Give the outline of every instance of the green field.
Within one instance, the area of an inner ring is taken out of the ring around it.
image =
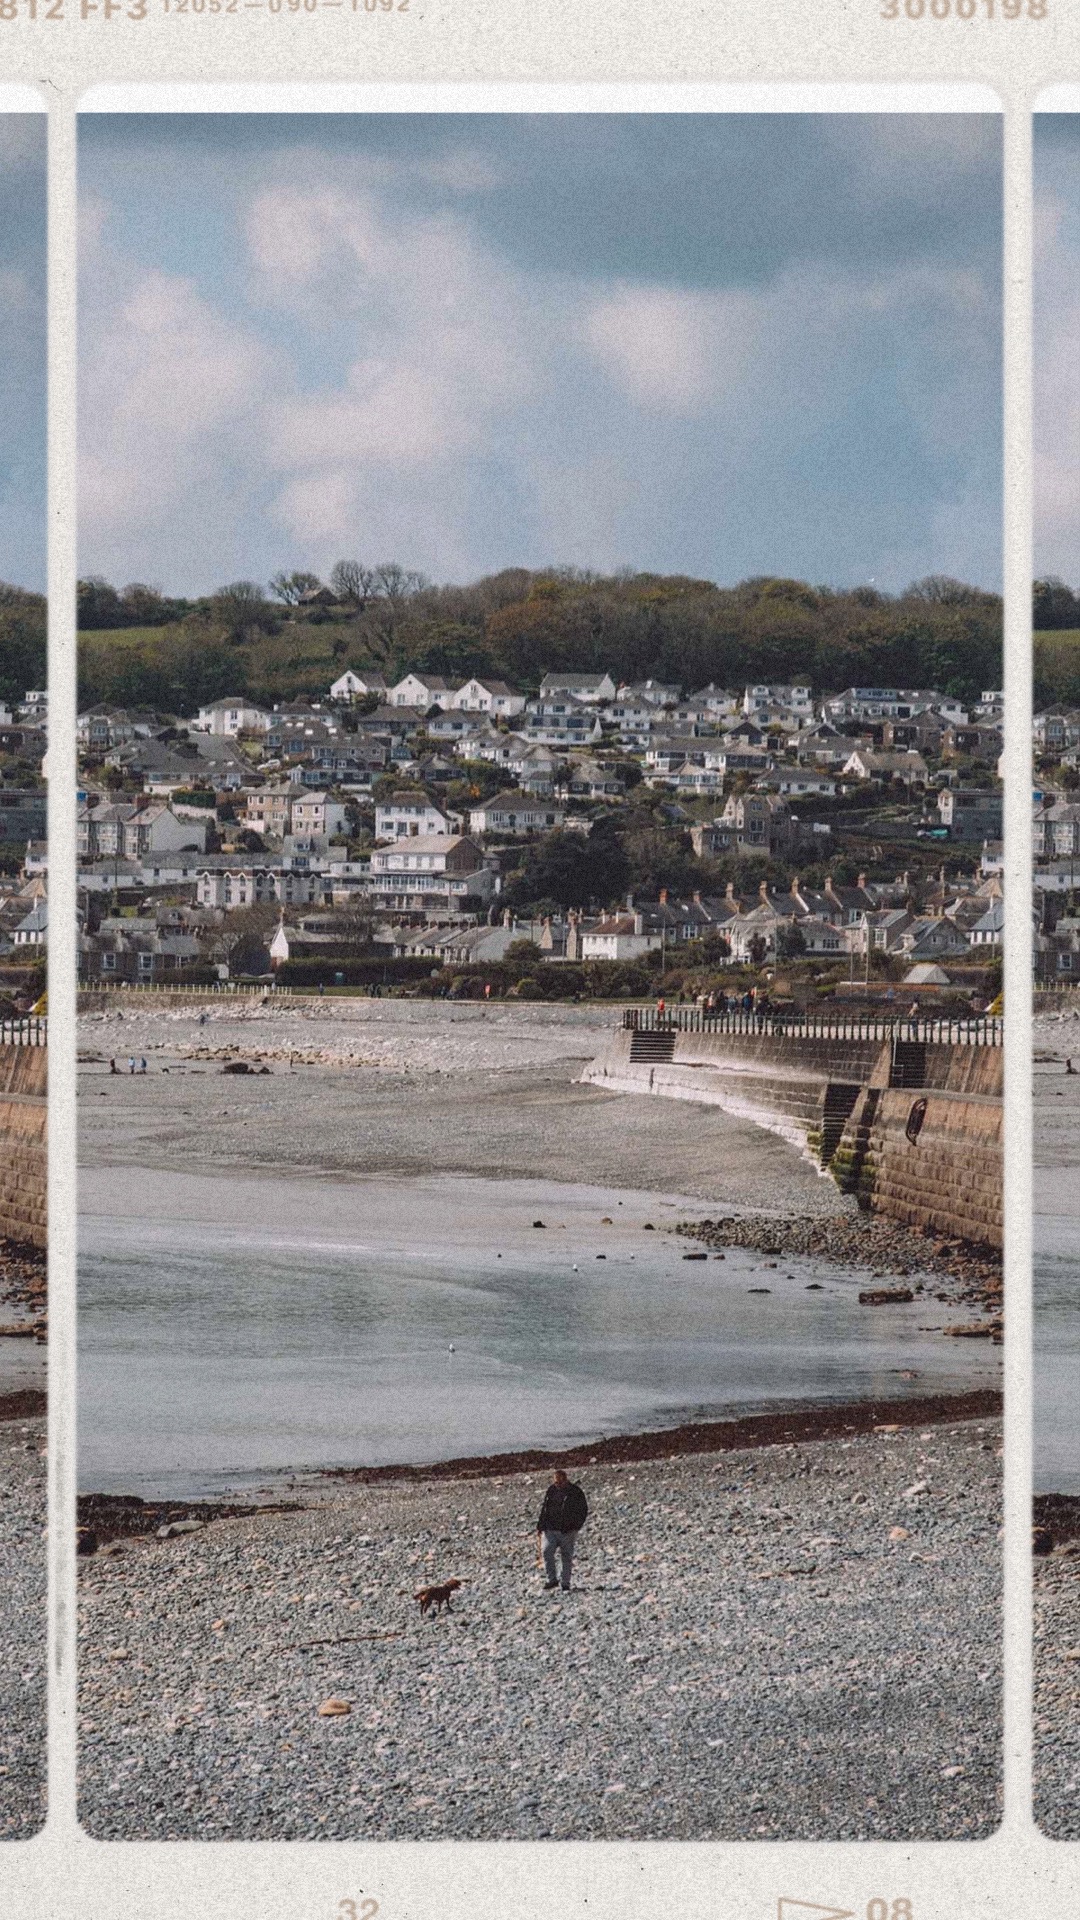
[[[348,623],[288,623],[280,632],[243,643],[213,642],[212,679],[187,681],[194,702],[244,693],[266,702],[304,695],[321,695],[360,652]],[[190,629],[176,623],[161,626],[93,630],[79,635],[80,703],[103,701],[126,705],[145,705],[169,710],[168,683],[191,672],[193,650]]]
[[[1080,706],[1080,629],[1063,629],[1034,633],[1034,697],[1036,710],[1049,705]]]

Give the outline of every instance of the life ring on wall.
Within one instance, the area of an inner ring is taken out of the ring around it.
[[[905,1128],[905,1133],[908,1140],[912,1145],[917,1143],[926,1115],[928,1103],[927,1098],[921,1098],[913,1103],[909,1112]]]

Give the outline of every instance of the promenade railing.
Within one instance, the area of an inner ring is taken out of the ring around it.
[[[217,997],[236,998],[290,997],[294,989],[286,986],[278,986],[268,981],[260,984],[228,982],[210,982],[200,985],[164,981],[116,980],[81,980],[79,984],[79,993],[125,993],[166,995],[172,997],[197,998]]]
[[[670,1033],[687,1032],[752,1035],[769,1034],[800,1038],[879,1041],[908,1040],[931,1044],[1002,1046],[1004,1019],[986,1014],[964,1017],[932,1016],[854,1011],[802,1013],[792,1009],[730,1007],[712,1010],[696,1006],[677,1006],[660,1011],[654,1007],[635,1006],[623,1010],[622,1027],[633,1032]]]
[[[28,1016],[20,1019],[0,1021],[0,1046],[47,1046],[47,1018],[43,1016]]]

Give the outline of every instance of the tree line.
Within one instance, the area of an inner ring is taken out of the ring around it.
[[[173,599],[139,583],[118,590],[97,577],[79,582],[78,621],[82,634],[137,627],[147,630],[137,642],[84,648],[81,698],[120,700],[185,713],[227,692],[279,698],[292,671],[291,695],[325,690],[327,661],[379,670],[392,680],[412,668],[459,680],[482,673],[533,689],[546,671],[608,671],[617,681],[657,677],[688,687],[803,678],[824,691],[854,683],[934,687],[969,700],[1001,680],[1002,608],[999,596],[942,576],[931,576],[892,596],[868,584],[840,590],[785,578],[757,577],[728,588],[696,578],[625,571],[609,576],[574,568],[508,569],[465,586],[434,585],[399,564],[340,561],[325,584],[308,572],[279,573],[266,587],[251,581],[236,581],[198,600]],[[321,646],[305,658],[297,637],[322,626]]]

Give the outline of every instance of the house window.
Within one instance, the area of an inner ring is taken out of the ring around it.
[[[111,953],[106,953],[101,955],[100,959],[101,969],[104,971],[114,971],[116,967],[116,956]]]

